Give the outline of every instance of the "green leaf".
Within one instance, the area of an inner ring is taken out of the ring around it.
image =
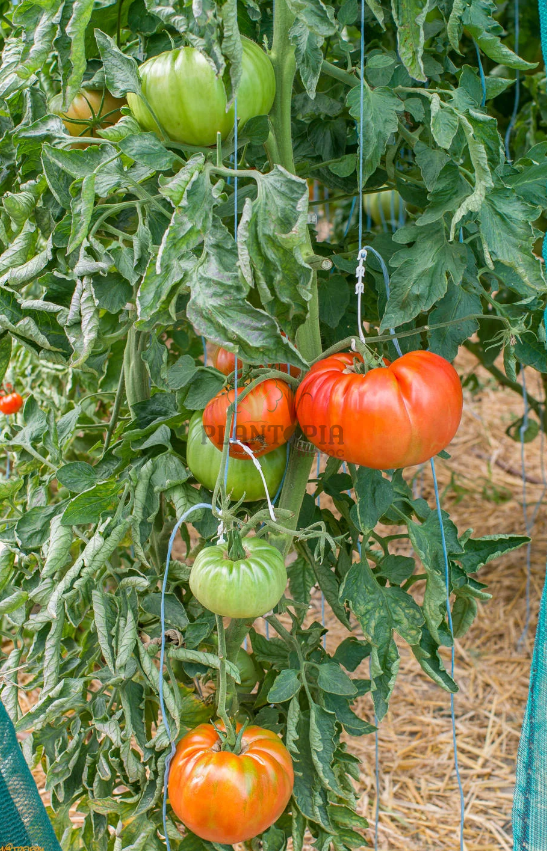
[[[51,519],[60,509],[60,505],[51,505],[34,507],[26,511],[18,521],[15,527],[17,537],[23,549],[38,549],[48,538]]]
[[[319,293],[319,319],[331,328],[336,328],[347,310],[350,300],[350,292],[345,278],[340,275],[333,275],[325,280],[320,280],[318,289]]]
[[[454,637],[459,638],[465,635],[473,623],[478,611],[478,605],[476,600],[470,596],[465,595],[463,596],[457,596],[452,609],[452,615],[453,631]]]
[[[467,573],[474,573],[490,561],[529,543],[530,538],[522,535],[496,534],[479,538],[470,538],[465,542],[463,554],[457,555],[457,559]]]
[[[184,630],[188,625],[189,621],[184,607],[175,595],[169,593],[165,595],[165,620],[167,625],[180,630]],[[153,593],[145,597],[142,601],[142,606],[146,612],[160,618],[161,612],[161,594],[157,593]]]
[[[533,231],[530,223],[537,217],[537,209],[523,201],[511,188],[496,188],[485,197],[479,213],[479,219],[483,241],[487,246],[491,258],[498,260],[515,271],[520,281],[520,292],[524,297],[547,291],[539,260],[532,255]]]
[[[216,375],[212,372],[201,371],[196,374],[184,399],[184,404],[187,409],[192,411],[197,410],[203,410],[209,401],[222,389],[224,382],[223,376]]]
[[[309,96],[313,98],[316,92],[316,87],[320,76],[323,57],[321,46],[322,40],[309,30],[304,22],[297,19],[292,26],[290,33],[291,42],[295,47],[295,53],[296,63],[305,89]]]
[[[215,654],[199,651],[186,649],[187,648],[173,648],[168,650],[168,655],[173,658],[186,662],[191,662],[204,665],[209,668],[220,669],[221,660]],[[241,675],[239,670],[235,664],[226,659],[226,670],[229,675],[238,685],[241,681]]]
[[[393,237],[396,242],[413,242],[412,247],[403,248],[393,255],[390,262],[396,268],[391,279],[391,292],[381,324],[381,330],[393,328],[411,320],[423,311],[429,310],[446,292],[449,281],[455,284],[460,283],[467,261],[467,254],[465,246],[447,241],[443,223],[436,223],[423,230],[415,225],[408,225],[396,232]]]
[[[64,92],[64,107],[67,108],[80,88],[84,73],[86,69],[85,39],[86,29],[92,14],[94,0],[75,0],[72,4],[72,13],[66,28],[66,35],[70,43],[70,51],[69,55],[71,67]]]
[[[115,629],[118,611],[114,598],[110,594],[106,594],[101,590],[95,589],[92,593],[94,618],[99,644],[104,658],[112,674],[115,674],[115,657],[113,639],[113,633]]]
[[[499,36],[503,34],[503,27],[493,18],[498,9],[491,0],[472,0],[461,16],[462,23],[471,37],[475,39],[479,47],[491,60],[502,65],[519,70],[530,70],[537,67],[537,63],[530,63],[519,57],[502,42]]]
[[[322,697],[325,709],[329,712],[334,713],[337,721],[341,724],[348,735],[355,736],[367,735],[375,731],[376,728],[371,724],[358,717],[350,708],[348,700],[341,696],[325,692]]]
[[[367,562],[354,563],[345,578],[340,593],[340,598],[348,602],[352,611],[357,618],[365,636],[372,643],[371,671],[373,682],[373,697],[377,714],[380,720],[387,710],[387,705],[394,683],[399,664],[399,655],[392,637],[393,630],[397,631],[402,638],[412,645],[419,643],[424,620],[421,610],[412,597],[400,588],[384,587],[379,584]]]
[[[71,462],[59,468],[57,472],[57,478],[60,483],[69,490],[73,492],[80,493],[93,487],[97,482],[97,474],[93,467],[86,462]]]
[[[114,504],[115,499],[120,490],[120,484],[116,481],[108,481],[99,484],[83,492],[71,501],[62,516],[62,524],[67,526],[94,523],[98,522],[102,514],[110,509]]]
[[[415,567],[415,562],[413,558],[400,555],[386,555],[380,562],[378,566],[380,574],[389,580],[391,584],[401,585],[414,573]]]
[[[310,736],[311,752],[314,765],[323,785],[329,790],[343,798],[347,798],[347,793],[343,790],[332,768],[335,750],[335,742],[337,738],[336,725],[336,716],[315,703],[310,706]]]
[[[451,110],[443,107],[441,99],[437,94],[433,94],[431,98],[431,128],[433,136],[439,146],[448,150],[451,145],[459,125],[459,120],[458,115]]]
[[[0,384],[4,379],[11,358],[12,344],[12,336],[8,333],[0,335]]]
[[[332,659],[337,662],[351,672],[355,671],[362,661],[370,656],[371,648],[370,643],[361,641],[353,636],[350,636],[341,642],[338,646]]]
[[[122,98],[129,92],[140,95],[141,89],[136,60],[119,50],[114,41],[106,34],[96,28],[95,36],[104,68],[106,86],[115,97]]]
[[[109,272],[104,276],[95,276],[92,282],[93,292],[96,300],[99,307],[113,314],[120,312],[132,298],[133,290],[130,284],[119,274],[115,272]]]
[[[381,471],[360,467],[357,472],[355,483],[356,503],[352,508],[350,514],[354,523],[363,533],[367,537],[377,524],[379,520],[386,512],[394,500],[394,494],[391,482],[382,475]]]
[[[277,677],[273,685],[269,690],[267,699],[271,703],[282,703],[292,699],[299,691],[302,685],[297,671],[290,669],[284,669]]]
[[[363,182],[373,173],[379,165],[390,135],[398,130],[397,114],[404,110],[404,104],[388,87],[381,87],[371,89],[364,81],[363,112],[366,117],[364,123],[362,144],[363,152]],[[360,111],[360,87],[356,86],[349,91],[347,98],[347,103],[352,117],[359,121]]]
[[[275,317],[289,336],[293,336],[307,314],[311,293],[312,271],[302,259],[301,250],[307,229],[308,191],[306,182],[276,165],[268,174],[259,177],[257,184],[258,194],[254,202],[246,200],[238,231],[238,250],[240,267],[248,286],[257,288],[263,306],[270,315]]]
[[[425,82],[427,78],[425,74],[422,59],[424,44],[424,22],[429,6],[427,0],[392,0],[392,9],[393,17],[397,27],[398,45],[398,51],[401,59],[411,77],[417,80]]]
[[[149,132],[147,133],[140,133],[126,136],[118,142],[118,146],[122,152],[137,162],[141,163],[157,171],[166,171],[172,168],[174,163],[180,159],[171,151],[166,148],[158,139],[155,133]]]
[[[458,691],[458,687],[454,681],[447,672],[438,651],[438,645],[433,639],[426,627],[424,625],[422,632],[420,643],[411,648],[417,660],[424,671],[437,685],[449,692],[454,693]]]
[[[329,693],[346,696],[356,696],[357,690],[352,682],[351,678],[344,672],[336,662],[330,661],[319,665],[317,682],[320,689]]]
[[[454,360],[461,344],[475,333],[479,326],[478,321],[474,319],[462,321],[464,317],[474,314],[482,314],[482,303],[477,293],[467,291],[463,285],[457,286],[449,284],[446,294],[437,304],[435,308],[430,314],[429,321],[431,325],[449,322],[454,323],[429,332],[430,350],[450,361]]]
[[[253,307],[245,298],[249,288],[242,283],[237,271],[238,255],[233,238],[220,223],[215,223],[205,238],[203,259],[187,278],[191,291],[191,297],[187,309],[187,315],[197,332],[209,339],[223,345],[228,342],[237,347],[241,358],[247,363],[286,362],[305,367],[305,363],[294,347],[284,338],[280,336],[277,324],[265,311]],[[226,299],[226,291],[230,291],[230,299]]]

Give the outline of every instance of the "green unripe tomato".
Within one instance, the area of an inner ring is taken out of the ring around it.
[[[208,610],[218,615],[234,618],[256,618],[267,613],[278,603],[286,588],[287,576],[284,561],[279,550],[259,538],[247,538],[242,541],[245,552],[245,558],[234,560],[228,557],[226,546],[215,546],[203,548],[196,558],[190,574],[190,589],[198,601]]]
[[[380,192],[364,196],[365,211],[369,213],[374,224],[380,226],[385,222],[390,225],[393,219],[397,224],[399,220],[401,200],[399,193],[395,190],[387,190]]]
[[[214,69],[206,57],[192,46],[165,52],[146,61],[140,68],[143,93],[162,127],[172,140],[195,146],[211,146],[216,144],[217,131],[225,138],[234,126],[234,105],[226,112],[227,96],[222,77],[217,77]],[[252,117],[268,114],[272,107],[275,95],[275,75],[269,57],[256,43],[246,38],[242,38],[242,74],[237,96],[238,123],[242,125]],[[133,114],[143,129],[158,131],[157,123],[142,99],[136,94],[128,93],[127,100]]]
[[[187,464],[195,478],[205,487],[210,490],[214,489],[220,468],[222,454],[213,444],[206,435],[202,423],[202,412],[195,412],[190,419],[187,446]],[[231,498],[236,501],[244,497],[246,502],[254,501],[265,498],[264,486],[258,471],[251,460],[229,458],[226,492],[231,494]],[[270,498],[275,494],[282,480],[286,462],[286,446],[281,446],[258,459],[266,481]]]
[[[237,653],[235,660],[235,664],[239,670],[241,678],[241,682],[238,687],[247,692],[251,692],[260,678],[260,671],[252,655],[247,652],[244,648],[240,648]]]

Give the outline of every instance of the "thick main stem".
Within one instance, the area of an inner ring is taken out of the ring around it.
[[[295,174],[291,126],[292,91],[296,66],[294,48],[290,40],[290,30],[295,19],[285,0],[276,0],[274,15],[274,33],[271,57],[276,78],[276,95],[271,115],[274,143],[268,146],[268,153],[272,161]],[[294,515],[287,525],[295,529],[313,460],[313,450],[307,442],[297,440],[291,447],[286,477],[279,504],[280,509],[289,509]],[[319,308],[317,288],[317,275],[313,271],[308,317],[297,333],[296,343],[302,354],[308,361],[318,357],[322,351],[319,327]],[[286,553],[290,546],[291,538],[287,536],[276,544]],[[314,255],[309,234],[303,252],[304,256]]]
[[[124,355],[124,361],[123,370],[125,379],[126,397],[133,417],[134,415],[133,408],[135,404],[150,398],[150,383],[148,371],[142,357],[148,341],[149,334],[138,330],[132,325],[129,330]]]

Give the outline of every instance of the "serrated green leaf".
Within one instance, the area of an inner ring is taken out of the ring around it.
[[[404,104],[388,87],[381,87],[371,89],[365,80],[363,98],[363,112],[366,116],[361,143],[363,151],[363,177],[364,183],[373,173],[379,164],[391,134],[396,132],[398,127],[397,115],[404,110]],[[347,103],[352,117],[359,121],[361,106],[360,91],[359,87],[353,87],[348,94]]]
[[[424,23],[429,6],[427,0],[392,0],[392,15],[397,26],[398,46],[398,51],[401,59],[411,77],[420,81],[426,81],[422,58],[424,45]]]
[[[357,690],[352,682],[351,678],[344,672],[336,662],[332,661],[319,664],[317,683],[320,689],[329,693],[334,694],[351,697],[357,695]]]
[[[297,671],[290,669],[284,669],[277,677],[268,694],[268,701],[271,703],[282,703],[292,699],[299,691],[302,685]]]
[[[120,489],[120,484],[115,481],[109,481],[99,484],[81,493],[70,502],[62,516],[62,524],[67,526],[74,525],[94,523],[98,522],[102,514],[111,508]]]
[[[350,514],[354,523],[366,537],[374,528],[380,519],[390,507],[394,499],[394,492],[390,481],[383,476],[380,470],[359,467],[355,481],[355,490],[357,501],[351,510]]]

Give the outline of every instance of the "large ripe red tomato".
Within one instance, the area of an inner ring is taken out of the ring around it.
[[[292,760],[286,747],[275,733],[257,726],[250,726],[243,733],[240,754],[220,750],[221,743],[219,735],[211,724],[201,724],[180,740],[170,768],[168,789],[171,806],[184,825],[202,839],[221,844],[231,845],[251,839],[260,834],[275,822],[283,812],[291,796],[294,780]]]
[[[0,396],[0,412],[6,415],[9,415],[17,413],[23,405],[23,398],[18,392],[11,392],[6,395]]]
[[[298,420],[307,438],[323,452],[361,466],[383,470],[419,464],[429,459],[446,447],[455,435],[461,418],[463,401],[459,377],[450,363],[438,355],[425,351],[415,351],[406,354],[388,366],[372,369],[365,374],[358,371],[362,366],[359,356],[349,353],[335,354],[315,364],[297,389],[296,404]]]
[[[212,365],[224,375],[230,375],[235,369],[235,354],[217,345],[212,354]],[[292,364],[282,363],[272,365],[273,368],[285,373],[288,371],[291,376],[298,377],[302,371]],[[238,372],[242,362],[238,357]]]
[[[254,388],[237,406],[237,425],[236,438],[251,450],[256,458],[263,455],[286,443],[292,435],[296,427],[296,420],[293,391],[283,380],[267,379]],[[223,446],[228,408],[235,398],[235,389],[224,389],[208,403],[203,413],[203,424],[205,432],[213,444],[220,450]],[[230,444],[230,457],[246,459],[250,456],[238,445]],[[243,391],[241,387],[237,396]]]

